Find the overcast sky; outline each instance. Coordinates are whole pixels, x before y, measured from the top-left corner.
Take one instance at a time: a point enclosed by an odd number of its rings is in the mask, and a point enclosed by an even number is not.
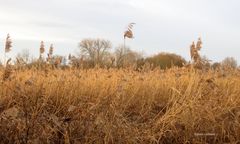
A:
[[[205,55],[210,59],[214,61],[220,61],[226,57],[231,56],[236,58],[240,64],[240,8],[240,0],[43,0],[39,1],[33,0],[0,0],[0,43],[1,57],[3,56],[4,48],[4,42],[7,34],[9,33],[13,41],[13,50],[10,55],[14,55],[24,49],[29,49],[32,55],[38,56],[40,41],[44,40],[47,49],[52,42],[55,48],[55,54],[65,55],[77,53],[78,43],[85,38],[102,38],[110,40],[113,44],[114,48],[123,43],[123,33],[128,23],[135,22],[134,31],[135,39],[127,40],[127,44],[134,50],[145,53],[145,55],[153,55],[162,52],[169,52],[178,54],[189,60],[189,47],[193,40],[197,41],[198,37],[202,37],[203,43],[203,48],[200,55]]]

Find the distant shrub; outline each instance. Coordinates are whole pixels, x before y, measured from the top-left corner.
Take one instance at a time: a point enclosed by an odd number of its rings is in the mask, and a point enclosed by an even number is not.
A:
[[[154,66],[155,67],[159,67],[163,69],[171,68],[173,66],[182,67],[186,62],[186,60],[182,57],[176,54],[170,53],[161,53],[157,55],[154,55],[156,56],[146,58],[146,62],[147,62]]]
[[[225,58],[222,62],[222,66],[225,68],[235,68],[233,69],[237,68],[237,61],[232,57],[229,57]]]
[[[221,68],[221,63],[217,62],[216,62],[212,64],[211,67],[212,69],[216,70]]]

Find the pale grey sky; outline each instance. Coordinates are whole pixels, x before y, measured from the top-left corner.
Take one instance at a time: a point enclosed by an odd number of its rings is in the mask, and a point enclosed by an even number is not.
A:
[[[43,0],[39,1],[33,0],[0,0],[0,43],[1,57],[3,56],[4,48],[4,42],[7,34],[10,33],[13,41],[13,50],[10,55],[14,55],[23,49],[29,49],[34,56],[38,56],[40,41],[43,40],[47,48],[53,43],[55,48],[55,53],[66,56],[70,53],[75,53],[79,42],[85,38],[104,38],[112,41],[114,48],[123,42],[123,33],[128,23],[135,22],[134,33],[136,37],[132,40],[127,40],[127,44],[134,50],[143,52],[147,55],[152,55],[161,52],[170,52],[179,54],[189,60],[189,47],[192,41],[201,36],[203,40],[203,48],[200,55],[205,55],[210,59],[216,61],[220,61],[226,57],[231,56],[236,58],[240,64],[240,41],[238,40],[240,37],[240,0]]]

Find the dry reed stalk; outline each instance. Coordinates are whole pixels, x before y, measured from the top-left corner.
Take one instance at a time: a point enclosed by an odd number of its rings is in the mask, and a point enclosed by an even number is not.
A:
[[[240,111],[239,107],[240,103],[239,97],[240,93],[240,79],[237,73],[229,71],[228,78],[219,77],[217,72],[211,71],[204,74],[193,71],[187,71],[175,68],[171,70],[167,70],[163,71],[158,69],[154,70],[149,69],[145,71],[136,71],[130,69],[100,69],[78,70],[77,69],[65,70],[49,69],[47,78],[44,74],[44,71],[28,70],[18,72],[16,78],[6,83],[0,84],[0,139],[2,143],[14,142],[17,143],[28,141],[29,143],[33,142],[52,143],[113,143],[236,143],[239,139],[240,130],[239,121]],[[16,119],[13,121],[2,119],[2,111],[9,112],[5,110],[16,107],[19,110],[18,115],[13,115]],[[216,135],[205,136],[206,132]],[[25,141],[21,141],[23,136]]]
[[[3,81],[5,81],[9,79],[12,73],[12,69],[10,63],[11,59],[8,59],[7,63],[6,64],[6,68],[5,66],[4,72],[2,78]]]

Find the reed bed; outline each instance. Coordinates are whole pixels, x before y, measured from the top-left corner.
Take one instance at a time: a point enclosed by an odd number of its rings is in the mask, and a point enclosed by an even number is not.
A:
[[[211,71],[205,72],[193,70],[174,69],[166,70],[150,70],[136,71],[129,69],[98,69],[80,70],[76,69],[60,70],[54,70],[50,69],[40,70],[30,69],[32,70],[13,70],[9,77],[1,79],[0,88],[0,139],[1,143],[109,143],[235,143],[240,142],[240,71],[233,71],[226,73]],[[5,71],[0,69],[0,76],[4,76]]]

